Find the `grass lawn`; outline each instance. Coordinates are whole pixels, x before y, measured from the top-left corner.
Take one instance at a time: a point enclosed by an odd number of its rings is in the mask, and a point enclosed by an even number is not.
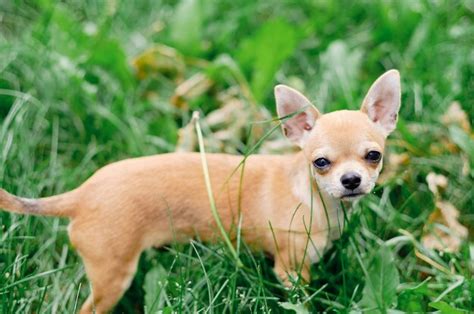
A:
[[[66,1],[36,1],[0,1],[0,186],[20,196],[35,197],[60,193],[76,187],[101,166],[125,158],[182,150],[198,150],[191,122],[192,111],[200,110],[207,151],[237,153],[290,151],[279,131],[271,133],[275,126],[273,86],[281,82],[303,91],[323,112],[358,108],[371,82],[389,68],[399,69],[402,79],[402,104],[398,128],[389,141],[389,154],[385,159],[385,170],[374,192],[358,203],[342,237],[312,269],[313,283],[284,289],[272,272],[272,261],[260,252],[251,253],[242,241],[237,248],[244,267],[238,267],[225,244],[204,245],[198,241],[144,252],[133,284],[114,311],[118,313],[191,312],[363,312],[378,313],[415,312],[466,313],[474,309],[474,134],[471,127],[474,117],[474,1],[309,1],[208,1],[204,0]],[[58,218],[30,217],[0,212],[0,313],[74,313],[90,291],[80,259],[67,238],[67,221]]]

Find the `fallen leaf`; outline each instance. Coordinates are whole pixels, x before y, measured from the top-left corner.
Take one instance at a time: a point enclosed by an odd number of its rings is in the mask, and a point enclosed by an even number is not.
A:
[[[254,106],[249,102],[236,96],[242,94],[238,86],[234,86],[219,93],[216,98],[221,104],[220,108],[208,113],[206,117],[201,120],[205,139],[206,152],[222,152],[234,154],[242,153],[247,147],[244,142],[249,133],[249,126],[251,122],[255,122],[269,120],[270,114],[264,107],[258,107]],[[195,134],[194,126],[189,124],[179,131],[179,137],[176,151],[197,151],[197,140]],[[256,123],[251,126],[252,138],[259,139],[264,134],[266,129],[271,129],[272,123]],[[197,96],[196,91],[186,93],[180,93],[189,99]]]
[[[395,264],[394,256],[390,249],[386,245],[382,245],[375,255],[372,261],[368,265],[368,271],[365,280],[365,285],[362,294],[363,296],[359,303],[362,308],[364,313],[386,313],[388,309],[392,308],[397,301],[397,288],[400,282],[399,274]]]
[[[377,183],[382,183],[386,182],[400,174],[403,173],[400,168],[409,164],[410,160],[410,155],[407,153],[395,154],[397,153],[389,153],[388,156],[388,160],[384,166],[384,169],[379,178]]]
[[[446,154],[446,152],[448,152],[452,154],[458,154],[460,150],[459,150],[458,146],[449,139],[447,138],[440,138],[438,141],[434,142],[430,145],[430,151],[429,149],[430,154],[435,155],[439,155]]]
[[[164,45],[155,45],[134,58],[131,62],[136,74],[137,78],[141,80],[145,79],[158,73],[169,75],[177,77],[177,81],[180,81],[184,73],[185,65],[182,55],[175,49]]]
[[[447,187],[448,181],[446,177],[444,176],[431,172],[427,175],[426,179],[429,188],[432,193],[436,196],[438,196],[440,192],[439,188],[444,189]]]
[[[195,125],[193,121],[190,121],[189,123],[178,131],[178,138],[175,150],[177,152],[190,152],[195,151],[195,149],[197,145],[197,137],[195,128],[194,124]]]
[[[467,239],[468,234],[468,230],[466,227],[459,223],[458,219],[460,214],[458,209],[454,205],[447,201],[441,200],[441,190],[446,188],[448,184],[448,180],[445,176],[430,172],[426,178],[430,190],[434,195],[436,200],[435,203],[435,209],[430,215],[424,229],[423,235],[421,239],[422,244],[427,248],[448,252],[455,252],[459,251],[460,246],[463,240]]]
[[[190,99],[195,98],[203,94],[209,90],[212,85],[212,81],[205,74],[201,73],[197,73],[177,86],[174,94],[171,99],[171,103],[175,106],[179,108],[187,108],[187,101]]]
[[[462,129],[468,133],[470,133],[471,129],[468,116],[465,111],[463,111],[459,102],[455,101],[448,107],[448,109],[441,117],[441,122],[447,126],[456,125],[460,126]]]
[[[238,99],[234,98],[226,101],[226,102],[222,108],[213,111],[206,116],[206,121],[210,128],[218,128],[223,126],[232,124],[234,122],[246,124],[248,121],[243,120],[245,114],[244,113],[245,109],[244,103]]]
[[[467,239],[468,235],[468,229],[458,222],[459,214],[459,210],[450,203],[446,201],[437,201],[435,211],[429,216],[428,221],[424,229],[424,234],[421,239],[423,245],[428,248],[448,252],[458,252],[461,244],[463,240]]]
[[[282,154],[294,152],[298,151],[298,148],[287,139],[282,136],[281,137],[277,137],[276,139],[265,141],[260,148],[259,151],[260,154]]]

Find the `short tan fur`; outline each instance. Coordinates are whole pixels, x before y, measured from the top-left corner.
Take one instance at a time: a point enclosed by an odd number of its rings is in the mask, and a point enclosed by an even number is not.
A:
[[[278,114],[283,118],[282,128],[287,137],[302,149],[299,153],[285,155],[252,155],[245,161],[245,166],[231,175],[244,157],[221,154],[206,154],[217,209],[225,227],[232,237],[240,218],[242,238],[252,247],[269,252],[275,259],[274,271],[285,284],[290,284],[292,277],[310,281],[309,265],[318,261],[321,255],[340,234],[340,224],[343,220],[340,201],[352,201],[371,191],[381,170],[385,139],[395,127],[400,103],[400,79],[397,70],[389,70],[373,84],[364,100],[360,111],[338,111],[322,115],[302,94],[282,84],[274,87]],[[99,170],[77,189],[60,195],[37,199],[29,199],[13,196],[0,188],[0,207],[15,213],[69,217],[71,221],[68,229],[70,240],[82,258],[93,291],[81,308],[80,313],[105,313],[111,310],[131,283],[141,252],[150,247],[158,247],[178,241],[186,241],[197,236],[204,241],[214,241],[219,238],[205,185],[200,156],[196,153],[172,153],[115,162]],[[241,169],[245,172],[241,181]]]

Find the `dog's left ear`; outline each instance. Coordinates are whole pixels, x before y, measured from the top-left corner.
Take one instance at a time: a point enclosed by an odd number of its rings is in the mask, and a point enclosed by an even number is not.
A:
[[[320,115],[319,111],[314,107],[308,99],[296,90],[284,85],[277,85],[274,90],[278,115],[282,120],[282,128],[285,136],[301,148],[303,148],[306,142],[307,138],[315,123],[315,121]]]
[[[373,83],[364,99],[361,109],[361,111],[367,114],[372,121],[380,125],[384,131],[386,137],[395,129],[399,111],[401,98],[400,75],[397,70],[389,70],[382,75]]]

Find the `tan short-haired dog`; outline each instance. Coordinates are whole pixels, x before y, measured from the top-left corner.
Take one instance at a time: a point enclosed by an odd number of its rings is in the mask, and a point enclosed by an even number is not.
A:
[[[310,280],[309,265],[318,261],[321,255],[340,234],[343,217],[340,201],[351,201],[371,191],[382,167],[382,157],[386,137],[395,129],[400,103],[400,80],[398,71],[392,70],[382,75],[371,87],[359,111],[342,110],[322,115],[300,92],[283,85],[276,86],[275,93],[278,115],[283,118],[283,130],[286,136],[301,148],[300,152],[288,155],[252,155],[245,161],[243,181],[239,170],[235,172],[244,157],[219,154],[206,155],[216,205],[223,224],[228,231],[235,230],[236,223],[242,222],[240,231],[246,243],[272,254],[275,260],[274,272],[287,284],[291,276],[299,274],[306,281]],[[196,236],[205,241],[213,241],[219,236],[211,210],[199,154],[193,153],[174,153],[119,161],[102,168],[77,189],[60,195],[37,199],[15,197],[0,188],[0,207],[15,213],[69,217],[71,221],[68,229],[71,242],[82,257],[87,275],[92,285],[92,293],[81,309],[81,313],[103,313],[109,311],[118,301],[128,287],[135,273],[140,253],[151,246],[159,247],[175,241],[187,241]]]

